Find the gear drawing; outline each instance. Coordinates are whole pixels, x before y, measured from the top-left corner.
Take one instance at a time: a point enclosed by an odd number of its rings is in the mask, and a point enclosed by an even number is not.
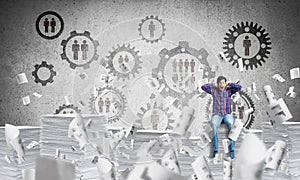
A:
[[[246,21],[246,23],[242,22],[239,25],[237,22],[236,26],[232,26],[232,29],[229,29],[229,33],[226,33],[225,42],[223,42],[225,51],[224,54],[229,60],[233,66],[239,67],[238,59],[242,58],[243,66],[248,70],[249,68],[253,69],[253,65],[257,69],[258,65],[262,66],[262,62],[263,64],[269,56],[271,48],[271,44],[269,34],[264,31],[267,31],[256,23]],[[245,50],[245,54],[240,53],[237,49],[237,47],[243,47]],[[250,41],[249,37],[253,37],[254,40],[260,44],[256,45]],[[243,43],[237,44],[241,39],[240,37],[244,37]],[[253,50],[252,55],[249,54],[250,50]],[[235,41],[238,39],[239,41]]]
[[[173,113],[169,113],[169,109],[168,107],[164,108],[163,105],[164,104],[157,105],[157,103],[156,101],[152,107],[150,103],[149,104],[148,102],[146,107],[142,107],[140,108],[141,112],[138,112],[137,115],[140,118],[136,120],[136,123],[140,124],[144,129],[149,129],[149,128],[146,123],[151,124],[152,124],[151,128],[150,129],[153,130],[166,130],[173,129],[173,126],[170,125],[176,121],[171,118],[173,115]],[[165,118],[165,122],[163,122],[159,119],[159,115],[162,115],[162,113]],[[158,118],[156,123],[150,122],[155,120],[151,119],[156,117],[155,115],[157,115],[157,118]],[[149,118],[150,116],[150,119],[146,119]]]
[[[56,71],[53,70],[53,65],[51,64],[47,64],[47,62],[46,61],[42,61],[42,62],[39,66],[39,64],[34,65],[35,69],[32,73],[32,74],[35,78],[34,82],[35,81],[36,83],[40,83],[43,85],[41,86],[46,86],[47,83],[52,83],[53,81],[54,76],[56,76]],[[38,72],[40,68],[45,68],[49,69],[50,73],[50,75],[48,79],[44,80],[40,79],[39,75],[38,77]]]
[[[67,105],[65,104],[61,105],[63,106],[59,106],[59,108],[55,110],[55,113],[53,114],[72,114],[76,112],[79,113],[82,111],[77,107],[72,104]]]
[[[92,95],[90,99],[90,103],[89,107],[92,114],[106,114],[108,119],[108,123],[114,123],[118,121],[124,114],[126,110],[127,102],[125,95],[120,91],[113,87],[107,86],[105,87],[101,87],[97,89],[97,94],[96,96]],[[108,109],[106,106],[106,112],[104,112],[104,102],[106,99],[108,104],[108,98],[109,98],[113,97],[115,98],[111,101],[109,101],[110,105],[109,104]],[[99,102],[100,98],[103,99],[103,106],[99,108]]]
[[[196,88],[190,91],[192,92],[180,91],[178,92],[168,85],[169,80],[165,76],[165,68],[168,61],[172,59],[172,57],[176,56],[177,55],[187,55],[191,56],[199,63],[207,67],[203,69],[203,74],[202,79],[206,78],[210,79],[215,77],[215,72],[213,72],[207,61],[208,53],[203,47],[199,50],[189,47],[189,43],[186,41],[180,41],[178,46],[173,49],[169,50],[165,48],[160,51],[158,55],[162,58],[161,59],[157,67],[157,68],[152,69],[152,77],[157,79],[159,82],[161,88],[162,86],[162,89],[160,89],[160,93],[165,99],[168,95],[169,96],[176,98],[177,98],[180,103],[181,104],[185,104],[189,102],[187,101],[194,96],[199,93],[196,89]]]
[[[69,66],[73,69],[75,69],[77,67],[82,67],[85,69],[89,68],[89,66],[93,61],[98,59],[99,55],[97,53],[97,47],[99,46],[99,42],[95,40],[92,39],[90,35],[90,32],[86,31],[83,33],[77,33],[76,31],[72,31],[70,34],[70,35],[66,40],[62,40],[61,45],[62,47],[63,45],[63,52],[61,55],[62,60],[66,60],[70,65]],[[81,63],[76,63],[70,59],[71,58],[67,56],[67,45],[70,40],[75,37],[79,37],[77,36],[81,36],[85,37],[91,41],[93,45],[93,55],[91,58],[87,59],[87,62],[80,64]]]
[[[155,42],[156,43],[160,40],[162,40],[162,38],[165,34],[166,28],[165,29],[165,24],[163,23],[161,19],[157,18],[159,17],[157,16],[150,15],[152,16],[148,16],[144,19],[142,19],[142,21],[139,25],[138,32],[139,30],[139,34],[142,38],[142,40],[144,40],[148,43],[150,42],[151,44]],[[142,26],[144,25],[146,21],[150,21],[151,23],[151,20],[157,21],[160,25],[162,30],[160,31],[162,31],[160,35],[156,38],[152,37],[153,38],[146,37],[142,30]]]
[[[238,92],[240,96],[240,99],[246,104],[248,109],[253,108],[253,110],[252,112],[248,114],[247,118],[246,118],[242,120],[244,123],[244,127],[247,129],[251,128],[252,125],[255,119],[254,113],[256,109],[255,106],[254,101],[252,99],[245,91],[242,90]],[[207,102],[206,106],[205,107],[205,116],[207,121],[210,121],[211,116],[212,112],[212,104],[213,102],[211,97]],[[233,102],[230,103],[233,104]],[[234,113],[233,111],[232,113]]]
[[[110,53],[108,57],[107,55],[107,61],[104,63],[101,64],[107,69],[109,69],[109,71],[108,73],[112,74],[117,77],[118,81],[121,77],[123,80],[123,81],[127,78],[129,81],[130,77],[130,73],[134,78],[136,73],[137,75],[142,67],[141,66],[142,61],[139,59],[142,58],[138,55],[139,51],[137,51],[136,52],[135,47],[131,48],[130,45],[126,45],[124,44],[121,46],[119,45],[111,51],[108,53]],[[132,61],[134,61],[134,65],[133,63],[132,68],[129,69],[129,71],[122,72],[119,67],[118,69],[116,66],[116,63],[113,63],[118,60],[113,60],[117,58],[116,56],[122,52],[124,53],[128,53],[132,58],[131,62]]]

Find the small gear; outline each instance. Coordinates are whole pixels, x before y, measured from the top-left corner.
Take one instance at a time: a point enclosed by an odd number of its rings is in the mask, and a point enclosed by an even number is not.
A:
[[[59,108],[55,110],[55,113],[53,114],[72,114],[76,112],[79,113],[82,111],[77,107],[72,104],[67,105],[65,104],[61,105],[63,106],[59,106]]]
[[[52,83],[53,81],[54,76],[56,76],[56,71],[53,70],[53,65],[51,64],[48,65],[46,61],[42,61],[42,62],[39,66],[39,64],[34,65],[35,69],[32,73],[32,74],[35,78],[34,82],[35,81],[36,83],[40,83],[43,85],[41,86],[46,86],[47,83]],[[45,68],[49,69],[50,73],[50,77],[48,79],[44,80],[40,79],[38,76],[38,72],[40,68]]]
[[[173,113],[169,113],[169,109],[168,107],[164,108],[163,105],[164,104],[157,105],[157,103],[156,101],[152,107],[150,103],[147,103],[147,107],[142,107],[140,108],[141,112],[138,112],[137,115],[140,118],[135,122],[139,124],[145,129],[148,127],[145,127],[144,120],[145,116],[150,115],[147,113],[150,113],[154,111],[157,113],[157,111],[159,111],[164,114],[167,118],[167,124],[165,129],[156,129],[152,127],[151,129],[154,130],[167,130],[172,129],[174,128],[170,125],[176,121],[170,118],[173,116]],[[162,122],[158,122],[158,125],[155,126],[160,126],[159,125],[160,123],[164,123]],[[150,121],[149,123],[151,123]],[[160,127],[156,127],[158,128]]]
[[[90,32],[86,31],[83,33],[77,33],[76,31],[72,31],[70,34],[70,35],[66,40],[62,40],[61,45],[62,47],[63,45],[63,53],[61,55],[62,60],[66,60],[70,65],[71,68],[74,69],[77,67],[83,67],[85,69],[89,68],[89,66],[93,61],[98,59],[99,55],[97,53],[97,47],[99,46],[99,42],[95,40],[92,39],[90,35]],[[94,48],[94,52],[92,58],[89,58],[86,63],[81,64],[77,64],[70,60],[70,59],[67,55],[66,49],[68,42],[73,38],[77,36],[83,36],[89,39],[92,43]]]
[[[139,30],[139,34],[142,38],[142,40],[144,40],[148,43],[150,42],[151,44],[155,42],[156,43],[160,40],[162,40],[162,38],[165,34],[166,30],[165,25],[162,21],[162,20],[157,17],[159,16],[155,16],[151,15],[152,16],[148,16],[144,19],[142,19],[142,21],[139,25],[138,32]],[[154,39],[150,39],[146,37],[145,36],[142,31],[142,27],[143,25],[146,21],[151,20],[151,19],[159,22],[161,26],[162,30],[162,32],[159,37]]]
[[[246,23],[242,22],[241,21],[241,26],[238,22],[236,26],[232,26],[232,29],[229,29],[229,33],[226,33],[225,42],[223,42],[225,51],[224,53],[227,58],[229,58],[229,62],[231,62],[233,66],[239,67],[238,60],[238,59],[242,58],[243,60],[243,66],[245,66],[247,71],[249,68],[253,69],[253,66],[258,67],[258,65],[262,66],[262,63],[264,63],[268,57],[268,54],[270,54],[271,46],[270,48],[271,44],[269,34],[265,32],[265,29],[262,29],[262,25],[258,27],[257,23],[250,22],[246,21]],[[259,42],[259,46],[257,46],[255,51],[258,51],[251,57],[241,57],[241,53],[240,55],[235,48],[236,48],[235,43],[239,36],[243,34],[246,33],[252,36],[258,40]],[[249,39],[249,46],[250,48],[251,43]],[[248,40],[249,36],[248,37],[246,36]],[[244,43],[242,46],[244,47]],[[246,55],[249,55],[249,51],[248,54]]]
[[[126,78],[129,79],[130,79],[130,75],[131,73],[134,78],[136,73],[137,74],[139,74],[139,69],[143,68],[139,65],[143,62],[139,60],[141,58],[138,54],[139,51],[135,51],[135,47],[131,48],[130,45],[127,45],[123,44],[122,46],[118,45],[117,48],[114,48],[113,51],[109,52],[111,54],[106,58],[109,59],[101,64],[107,69],[109,69],[109,73],[115,75],[113,76],[117,76],[117,79],[123,78],[123,82]],[[121,52],[126,52],[133,56],[134,62],[134,64],[130,71],[126,72],[119,72],[114,65],[113,61],[116,55]]]
[[[190,99],[197,94],[198,94],[198,92],[195,88],[191,93],[185,92],[178,92],[172,89],[167,83],[166,77],[164,77],[164,73],[165,67],[167,63],[170,59],[176,55],[180,54],[184,54],[191,55],[202,64],[208,67],[204,69],[202,78],[206,78],[210,79],[215,77],[215,72],[213,72],[211,68],[210,68],[206,58],[208,57],[208,53],[203,47],[199,50],[189,47],[189,43],[186,41],[180,41],[178,47],[175,48],[170,50],[166,49],[167,48],[163,49],[159,52],[161,59],[157,67],[152,70],[152,77],[157,79],[159,81],[160,87],[165,87],[161,90],[160,94],[165,98],[168,96],[170,96],[178,99],[179,103],[184,105],[184,104],[188,103],[189,98]]]
[[[252,112],[248,114],[248,116],[244,122],[244,127],[247,129],[251,128],[252,125],[255,119],[254,113],[256,109],[255,106],[254,101],[252,99],[245,91],[242,90],[238,92],[240,96],[240,97],[246,104],[249,109],[252,108],[253,108],[253,110]],[[209,98],[206,105],[205,110],[205,116],[207,121],[210,121],[211,116],[212,112],[212,102],[213,104],[212,98]],[[230,103],[233,104],[233,102]]]
[[[97,94],[96,96],[92,95],[92,96],[90,99],[90,112],[93,114],[98,114],[102,113],[97,110],[97,105],[96,105],[98,98],[99,96],[99,98],[106,95],[106,94],[110,93],[116,96],[120,102],[118,102],[117,107],[114,107],[119,110],[117,112],[112,114],[113,115],[108,115],[108,123],[114,123],[118,121],[124,114],[126,110],[127,101],[125,96],[122,92],[115,88],[113,87],[108,86],[104,87],[101,87],[97,89]],[[115,104],[111,104],[115,106],[117,105]],[[103,112],[104,114],[104,109]]]

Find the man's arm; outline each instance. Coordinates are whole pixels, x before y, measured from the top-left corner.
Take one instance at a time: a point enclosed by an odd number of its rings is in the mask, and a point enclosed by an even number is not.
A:
[[[211,94],[212,92],[212,91],[214,84],[210,83],[206,84],[205,84],[201,86],[201,89],[207,93]]]
[[[228,89],[230,90],[232,94],[233,94],[241,90],[242,88],[243,87],[239,84],[235,83],[228,83],[227,88]]]

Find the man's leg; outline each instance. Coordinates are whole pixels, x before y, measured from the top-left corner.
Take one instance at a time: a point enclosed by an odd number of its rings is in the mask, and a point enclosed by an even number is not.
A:
[[[224,116],[224,121],[227,126],[228,130],[229,133],[234,122],[234,119],[232,115],[230,114],[228,114]],[[231,140],[230,147],[229,146],[230,150],[229,148],[230,152],[230,155],[233,160],[234,156],[234,151],[235,145],[235,141]]]
[[[211,126],[213,130],[212,141],[213,151],[214,149],[213,157],[215,157],[215,156],[218,151],[218,128],[220,125],[222,121],[222,118],[224,117],[214,114],[213,113],[211,120]]]

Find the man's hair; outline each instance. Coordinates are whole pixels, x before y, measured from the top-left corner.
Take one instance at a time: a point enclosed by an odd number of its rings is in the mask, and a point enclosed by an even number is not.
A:
[[[219,76],[217,79],[217,83],[218,83],[222,80],[224,79],[226,83],[227,80],[226,77],[222,76]]]

